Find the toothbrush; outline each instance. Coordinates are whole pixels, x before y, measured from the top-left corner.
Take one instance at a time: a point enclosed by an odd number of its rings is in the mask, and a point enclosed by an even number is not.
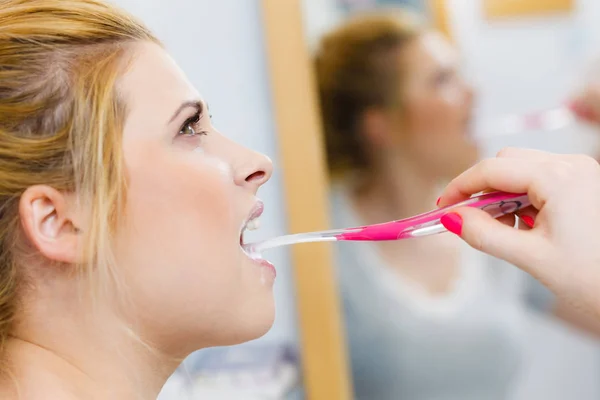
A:
[[[483,133],[477,136],[481,137],[488,137],[514,135],[529,131],[550,131],[559,130],[574,124],[578,118],[572,107],[566,106],[553,108],[524,114],[510,114],[501,118],[492,124],[492,128],[480,128],[479,131]]]
[[[477,137],[489,137],[511,135],[519,134],[530,131],[553,131],[563,129],[578,122],[592,122],[597,124],[600,120],[589,107],[576,101],[575,100],[558,107],[522,114],[510,114],[503,117],[492,124],[493,128],[488,129],[480,127],[479,131],[488,133],[483,133]]]
[[[503,192],[493,192],[474,196],[462,202],[405,219],[390,222],[359,227],[297,234],[282,236],[259,242],[246,244],[242,246],[249,255],[258,257],[263,251],[282,246],[302,243],[340,241],[389,241],[421,237],[441,233],[446,231],[440,220],[442,216],[459,207],[473,207],[481,209],[487,212],[494,218],[514,213],[531,205],[527,194],[514,194]]]

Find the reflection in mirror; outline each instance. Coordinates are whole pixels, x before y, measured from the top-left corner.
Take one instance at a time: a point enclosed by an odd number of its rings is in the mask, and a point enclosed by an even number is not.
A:
[[[474,124],[476,93],[461,72],[463,56],[447,38],[432,26],[428,5],[435,2],[413,1],[326,1],[304,0],[307,40],[314,57],[315,80],[320,101],[326,154],[331,179],[330,196],[332,229],[384,222],[416,215],[434,208],[442,186],[481,158],[489,148],[489,143],[476,139]],[[521,398],[559,399],[556,394],[522,388],[527,366],[536,345],[529,339],[534,329],[548,326],[556,301],[549,292],[511,266],[470,249],[454,236],[444,234],[410,241],[370,243],[335,243],[336,259],[356,399],[506,399],[514,393],[523,393]],[[576,339],[565,336],[547,346],[565,345]],[[597,388],[590,388],[582,398],[598,396]],[[597,334],[600,330],[587,325],[588,333]]]

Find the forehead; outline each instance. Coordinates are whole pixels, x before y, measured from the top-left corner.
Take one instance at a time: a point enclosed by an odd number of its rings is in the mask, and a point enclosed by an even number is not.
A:
[[[166,127],[173,113],[183,102],[200,98],[198,93],[183,72],[163,48],[153,43],[141,43],[136,45],[134,56],[119,83],[119,89],[127,104],[128,110],[128,124],[136,125],[142,128],[150,126],[157,127]]]
[[[422,35],[412,42],[405,50],[403,60],[409,72],[418,74],[421,73],[427,74],[439,68],[450,68],[455,67],[458,62],[458,56],[455,50],[445,37],[438,33],[434,32],[429,32]]]

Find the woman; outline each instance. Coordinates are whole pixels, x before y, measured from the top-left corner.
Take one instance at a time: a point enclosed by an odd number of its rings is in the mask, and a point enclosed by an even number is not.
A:
[[[249,259],[239,245],[247,222],[259,217],[263,208],[255,193],[272,176],[270,160],[230,142],[213,127],[205,103],[155,37],[129,15],[99,0],[5,0],[0,5],[0,317],[1,368],[0,399],[112,399],[155,398],[164,382],[189,353],[202,347],[235,344],[262,336],[275,318],[272,291],[275,272],[271,264]]]
[[[533,300],[536,307],[546,309],[552,298],[545,291],[529,288],[528,281],[513,268],[471,251],[450,235],[440,235],[412,241],[338,245],[338,260],[356,399],[505,399],[509,394],[523,354],[524,336],[521,328],[527,309],[525,300]],[[457,54],[442,36],[426,29],[417,21],[404,14],[374,14],[356,17],[323,38],[315,61],[323,114],[328,162],[335,183],[332,192],[333,221],[336,227],[356,226],[403,218],[429,210],[435,205],[440,187],[478,160],[478,151],[470,136],[473,95],[471,88],[460,78]]]

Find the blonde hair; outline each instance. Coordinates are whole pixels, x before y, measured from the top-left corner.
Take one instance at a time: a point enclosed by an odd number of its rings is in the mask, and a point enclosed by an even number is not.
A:
[[[398,59],[398,51],[425,31],[426,27],[418,17],[406,11],[383,12],[379,11],[356,15],[323,37],[320,42],[315,61],[315,66],[323,119],[327,160],[330,171],[334,178],[344,176],[347,172],[367,170],[370,166],[370,161],[364,146],[361,129],[361,122],[365,111],[372,107],[383,108],[397,106],[402,100],[398,98],[402,88],[402,73]]]
[[[85,263],[80,268],[96,286],[109,282],[114,273],[111,255],[111,234],[115,228],[116,220],[124,205],[126,181],[121,151],[121,136],[127,109],[117,90],[117,81],[124,71],[127,55],[133,42],[148,41],[159,43],[148,29],[124,12],[99,0],[0,0],[0,352],[4,348],[14,326],[23,278],[18,267],[24,251],[18,206],[20,196],[30,186],[44,184],[61,191],[76,193],[81,201],[91,205],[91,228],[86,232]],[[7,365],[0,365],[0,371],[6,369]],[[1,352],[0,359],[6,361]]]

